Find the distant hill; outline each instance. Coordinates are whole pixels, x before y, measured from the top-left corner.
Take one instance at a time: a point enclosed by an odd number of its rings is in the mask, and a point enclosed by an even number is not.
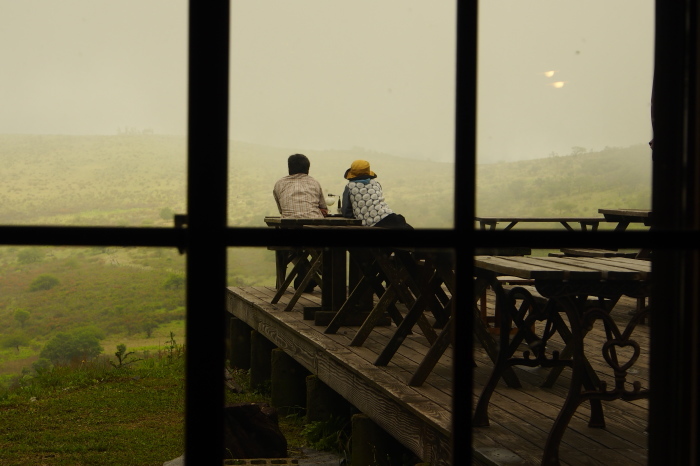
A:
[[[160,212],[165,209],[184,213],[186,202],[186,139],[179,137],[133,134],[109,136],[0,135],[0,184],[0,223],[7,224],[165,225],[173,222],[160,218]],[[451,227],[453,181],[451,164],[417,161],[358,149],[343,151],[303,151],[311,160],[311,173],[322,185],[326,193],[340,195],[344,186],[343,174],[353,160],[361,158],[369,160],[385,190],[385,195],[391,208],[405,215],[415,227]],[[287,174],[287,157],[300,150],[285,149],[235,142],[230,143],[230,224],[237,226],[264,226],[263,216],[278,215],[272,192],[274,181]]]
[[[0,135],[0,187],[0,223],[33,224],[42,223],[84,225],[145,225],[157,223],[160,209],[166,206],[183,212],[185,204],[185,141],[181,138],[151,135],[85,136],[36,135]]]
[[[598,216],[598,208],[651,208],[651,153],[646,143],[624,148],[607,148],[601,151],[517,162],[482,165],[477,166],[477,216]]]
[[[172,220],[162,212],[184,212],[186,204],[186,138],[172,136],[124,134],[109,136],[13,135],[0,135],[0,224],[170,225]],[[305,153],[311,160],[311,173],[322,185],[326,193],[341,195],[345,183],[342,175],[354,159],[368,159],[383,186],[390,207],[405,216],[416,227],[448,228],[452,226],[454,181],[453,164],[414,160],[358,148],[347,150],[311,150],[280,148],[231,141],[230,146],[230,224],[237,226],[263,226],[263,216],[278,214],[271,194],[274,181],[287,174],[286,158],[295,151]],[[645,208],[650,206],[651,180],[651,162],[648,146],[640,145],[624,148],[607,148],[602,151],[516,162],[477,166],[477,214],[482,216],[505,215],[532,216],[561,215],[584,216],[597,215],[597,209],[603,207]]]
[[[302,151],[311,161],[310,175],[320,182],[326,194],[341,195],[347,181],[342,177],[355,159],[369,160],[372,169],[378,176],[377,180],[382,184],[387,202],[393,210],[406,216],[408,222],[417,227],[448,228],[452,226],[452,208],[454,187],[453,176],[453,164],[419,161],[361,149],[345,150]],[[234,142],[231,147],[231,217],[240,225],[263,225],[260,211],[267,215],[279,215],[272,194],[272,190],[276,180],[287,175],[287,157],[298,151]]]

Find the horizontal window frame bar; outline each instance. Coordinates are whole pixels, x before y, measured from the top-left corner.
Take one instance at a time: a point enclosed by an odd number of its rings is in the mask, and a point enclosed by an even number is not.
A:
[[[0,226],[0,245],[51,246],[94,246],[159,247],[184,247],[187,242],[187,233],[185,229],[177,228],[153,227],[111,227],[89,226]]]
[[[252,228],[225,228],[219,240],[229,247],[301,246],[310,245],[329,247],[360,247],[367,245],[386,247],[436,247],[440,248],[509,247],[530,247],[534,249],[547,249],[563,247],[610,247],[668,249],[698,249],[697,230],[572,232],[556,230],[482,231],[478,230],[466,231],[435,229],[398,230],[384,229],[343,229],[331,230]],[[137,247],[176,247],[184,250],[190,241],[188,228],[56,226],[0,226],[0,244],[8,245],[47,246],[114,246]],[[669,235],[674,241],[669,242]]]

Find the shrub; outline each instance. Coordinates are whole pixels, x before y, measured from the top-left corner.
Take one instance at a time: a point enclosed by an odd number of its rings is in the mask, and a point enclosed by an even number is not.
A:
[[[24,249],[17,254],[17,259],[19,263],[24,264],[32,263],[41,261],[44,257],[44,252],[39,249],[33,248]]]
[[[16,333],[0,337],[0,347],[5,348],[15,348],[19,353],[19,346],[25,346],[25,347],[29,345],[29,338],[25,335]]]
[[[36,278],[31,284],[29,288],[29,291],[49,290],[60,284],[59,280],[55,277],[51,275],[44,274]]]
[[[128,365],[142,360],[140,359],[132,359],[128,361],[127,360],[130,356],[134,354],[134,352],[126,352],[126,344],[118,344],[117,347],[117,352],[114,352],[118,362],[114,363],[113,361],[109,361],[112,366],[116,368],[121,368]]]
[[[89,360],[101,354],[103,349],[98,341],[104,336],[98,334],[94,329],[86,328],[84,329],[79,329],[69,333],[60,332],[47,342],[40,354],[40,358],[44,358],[50,360],[54,365],[67,364],[79,360]]]
[[[51,369],[52,365],[51,366],[51,361],[45,358],[39,358],[37,361],[32,364],[33,369],[34,369],[37,374],[42,374],[47,372]]]
[[[14,317],[20,324],[21,328],[24,328],[25,322],[29,319],[30,315],[29,311],[28,311],[24,309],[17,309],[14,313]]]
[[[173,289],[177,290],[183,287],[185,282],[184,276],[177,274],[170,274],[168,278],[167,278],[162,286],[166,289]]]
[[[174,213],[172,209],[168,207],[164,207],[166,208],[161,209],[159,215],[161,219],[168,221],[172,221],[173,219]]]
[[[143,329],[147,336],[147,339],[151,337],[154,330],[159,327],[159,324],[154,321],[149,319],[143,323]]]

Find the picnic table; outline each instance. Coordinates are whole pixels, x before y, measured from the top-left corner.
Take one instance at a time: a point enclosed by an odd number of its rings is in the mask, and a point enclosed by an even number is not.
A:
[[[352,250],[362,265],[362,277],[326,329],[324,333],[336,333],[341,326],[346,324],[347,316],[351,313],[357,299],[369,291],[377,296],[378,300],[365,319],[351,342],[351,346],[361,346],[384,313],[388,313],[396,325],[394,332],[379,354],[374,364],[378,366],[387,366],[416,324],[429,343],[429,349],[406,383],[411,386],[421,386],[454,338],[453,301],[456,283],[453,251],[437,249],[384,247],[365,247]],[[505,255],[530,255],[531,249],[522,247],[503,248],[476,248],[478,254],[494,253]],[[486,332],[480,335],[481,341],[493,343],[493,338]],[[407,310],[403,316],[394,306],[400,302],[406,306]],[[425,313],[431,313],[435,323],[431,327]],[[496,361],[496,353],[492,347],[491,354]]]
[[[574,224],[578,223],[581,231],[588,231],[590,226],[590,231],[597,231],[599,224],[606,221],[605,217],[475,217],[475,221],[479,222],[481,231],[488,229],[492,231],[496,230],[498,223],[509,223],[502,231],[509,231],[518,224],[527,223],[559,223],[569,231],[576,231],[570,224]]]
[[[353,218],[348,218],[337,214],[333,214],[322,218],[285,218],[277,216],[268,216],[264,217],[264,221],[269,227],[286,228],[302,228],[308,225],[339,226],[354,226],[361,225],[361,220]]]
[[[347,277],[346,269],[347,263],[346,252],[345,248],[330,248],[325,251],[321,248],[310,246],[293,248],[275,248],[276,258],[277,292],[272,300],[272,304],[276,304],[298,274],[303,277],[290,301],[285,307],[285,311],[290,311],[294,306],[311,280],[315,281],[321,289],[322,297],[322,304],[320,309],[314,308],[305,308],[305,318],[315,318],[316,311],[328,311],[335,312],[346,299]],[[263,219],[268,226],[278,228],[339,227],[360,227],[361,220],[334,215],[322,218],[285,218],[268,216]],[[294,265],[289,274],[285,273],[290,262]]]
[[[496,294],[496,304],[501,310],[502,319],[497,362],[475,408],[474,426],[489,426],[488,403],[499,381],[514,365],[552,367],[548,383],[566,366],[572,367],[572,375],[567,397],[548,436],[543,455],[542,464],[559,464],[559,445],[565,430],[579,405],[587,400],[591,403],[590,427],[605,427],[601,402],[618,399],[629,400],[648,398],[649,390],[636,382],[628,387],[627,376],[640,354],[640,346],[632,338],[633,329],[649,311],[648,307],[638,310],[620,331],[609,312],[621,296],[643,297],[649,295],[651,275],[650,261],[618,257],[591,258],[587,257],[521,257],[477,256],[473,262],[477,286],[491,286]],[[610,385],[600,381],[588,362],[584,350],[584,338],[588,330],[598,318],[604,322],[607,338],[601,348],[606,362],[613,369],[614,381]],[[534,280],[534,289],[518,286],[506,288],[497,279],[504,275]],[[547,354],[547,342],[555,333],[559,334],[566,345],[561,354]],[[622,348],[629,350],[628,360],[620,361],[618,352]],[[523,343],[528,348],[519,358],[515,354]],[[541,333],[536,333],[534,322],[544,322]],[[512,325],[516,331],[514,335],[507,331]],[[568,319],[568,327],[561,316],[562,312]]]
[[[423,383],[453,339],[452,298],[455,292],[454,258],[452,250],[429,250],[417,248],[368,246],[324,249],[309,246],[301,248],[303,257],[312,256],[306,267],[305,276],[284,310],[289,311],[294,307],[309,280],[315,279],[322,289],[321,308],[304,307],[305,318],[313,318],[316,325],[326,326],[325,333],[335,333],[343,326],[359,326],[351,342],[351,346],[362,346],[376,325],[396,324],[396,330],[375,361],[376,366],[386,366],[416,324],[431,346],[423,360],[408,381],[408,385],[417,386]],[[329,235],[336,229],[371,229],[375,228],[318,219],[308,223],[301,219],[291,219],[290,227],[329,231]],[[528,255],[532,249],[524,247],[476,248],[477,254]],[[286,277],[271,302],[276,304],[297,272],[296,268]],[[286,219],[266,219],[269,225],[284,225]],[[346,276],[346,252],[350,258],[349,277]],[[318,276],[321,264],[327,263],[329,267]],[[405,305],[406,311],[400,311],[397,304]],[[425,313],[432,314],[433,324],[429,321]],[[487,334],[486,338],[493,342],[493,337]],[[492,350],[491,355],[496,359],[496,353]]]
[[[397,327],[396,333],[379,356],[374,365],[386,365],[416,323],[432,347],[425,361],[416,371],[411,384],[420,384],[432,369],[446,346],[451,343],[451,328],[452,296],[455,292],[454,265],[451,250],[429,250],[411,248],[367,246],[330,249],[335,258],[330,260],[330,268],[317,277],[320,261],[328,261],[329,253],[318,248],[306,246],[302,250],[311,256],[304,279],[286,307],[285,312],[292,309],[310,279],[317,278],[322,289],[322,309],[315,311],[315,325],[326,325],[325,333],[336,333],[341,326],[359,326],[350,346],[362,346],[375,326],[387,324],[393,320]],[[297,220],[288,223],[293,227],[331,231],[339,229],[374,229],[355,224]],[[490,252],[508,254],[530,254],[530,248],[513,247],[499,249],[495,248],[483,249],[482,253]],[[293,269],[273,298],[273,304],[279,300],[295,274]],[[347,252],[350,258],[350,277],[347,281],[345,256]],[[265,220],[270,225],[284,225],[284,219]],[[434,323],[430,323],[424,314],[425,310],[433,314]],[[400,303],[407,307],[405,315],[395,306]],[[444,291],[443,285],[449,290],[450,296]],[[377,296],[377,303],[373,302],[373,296]]]
[[[618,224],[615,229],[615,231],[625,231],[630,223],[642,223],[646,226],[651,226],[652,214],[650,210],[644,209],[612,209],[602,208],[597,211],[605,216],[606,221],[611,222],[617,222]]]

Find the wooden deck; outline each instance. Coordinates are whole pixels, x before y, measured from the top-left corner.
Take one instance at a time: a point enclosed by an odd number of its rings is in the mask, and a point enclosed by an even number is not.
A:
[[[449,348],[422,387],[409,387],[406,383],[427,350],[427,341],[418,330],[408,337],[388,367],[376,367],[373,363],[378,353],[389,339],[395,327],[377,327],[362,347],[348,346],[358,327],[343,327],[336,335],[327,335],[311,321],[303,321],[302,306],[320,306],[320,292],[304,294],[292,312],[282,312],[292,293],[288,291],[277,305],[269,304],[276,290],[270,287],[228,288],[227,310],[272,341],[424,460],[434,465],[449,465],[452,400],[452,360]],[[570,371],[566,368],[552,389],[538,387],[549,370],[515,368],[523,385],[521,389],[507,388],[503,381],[492,398],[490,409],[491,426],[473,429],[474,462],[480,464],[539,464],[548,432],[564,400]],[[603,429],[587,428],[588,405],[580,407],[565,433],[560,452],[561,464],[592,465],[608,464],[629,465],[646,464],[647,437],[644,431],[647,423],[647,400],[633,402],[617,401],[604,403],[607,427]],[[604,338],[602,326],[596,325],[586,338],[588,358],[602,379],[612,385],[612,371],[603,369],[604,361],[598,345]],[[631,380],[639,380],[644,387],[648,387],[648,327],[642,324],[634,333],[643,350]],[[475,375],[474,404],[489,374],[492,364],[481,347],[475,348]],[[635,300],[623,298],[613,310],[617,322],[628,320],[627,312],[635,306]]]

